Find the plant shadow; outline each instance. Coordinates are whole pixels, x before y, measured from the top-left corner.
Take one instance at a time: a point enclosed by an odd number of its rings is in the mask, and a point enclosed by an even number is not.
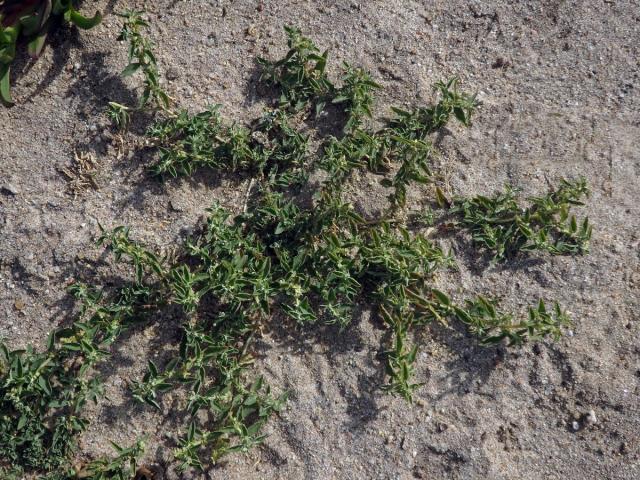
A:
[[[505,359],[506,351],[503,346],[497,346],[489,347],[480,345],[477,340],[470,336],[462,324],[456,322],[446,327],[435,321],[428,330],[428,335],[438,344],[445,347],[452,357],[445,364],[445,369],[448,373],[445,384],[451,384],[451,388],[442,390],[430,400],[435,403],[449,396],[464,396],[476,390],[478,386],[487,382],[492,373]]]
[[[56,29],[54,24],[52,27],[53,33],[50,34],[48,43],[44,49],[52,49],[52,61],[43,79],[33,88],[32,92],[26,95],[30,100],[41,96],[64,71],[71,57],[71,49],[81,47],[80,37],[77,29],[66,26],[61,26]],[[13,76],[12,83],[17,84],[26,79],[38,60],[34,60],[27,55],[26,49],[23,44],[19,45],[16,57],[12,64],[12,70]]]
[[[64,71],[68,66],[72,49],[82,47],[78,28],[64,22],[59,18],[55,18],[52,23],[44,49],[52,49],[52,60],[44,78],[37,84],[31,93],[27,95],[30,99],[40,97]],[[14,77],[13,82],[18,83],[27,77],[37,61],[30,58],[27,54],[25,44],[21,42],[15,59],[11,66]],[[103,14],[112,14],[118,0],[109,0],[104,10]],[[81,0],[80,4],[85,3]]]

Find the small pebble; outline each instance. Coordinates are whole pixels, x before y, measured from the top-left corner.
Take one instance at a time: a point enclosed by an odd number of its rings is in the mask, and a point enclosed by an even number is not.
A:
[[[580,425],[578,421],[574,420],[572,423],[572,428],[574,431],[578,431],[580,429]]]
[[[19,192],[19,191],[13,184],[9,183],[5,183],[0,189],[10,194],[16,196]]]
[[[178,79],[180,75],[178,69],[171,67],[167,69],[166,73],[166,77],[167,79],[172,81]]]
[[[585,418],[585,424],[589,426],[591,426],[597,423],[597,418],[595,413],[594,410],[590,410],[587,414]]]

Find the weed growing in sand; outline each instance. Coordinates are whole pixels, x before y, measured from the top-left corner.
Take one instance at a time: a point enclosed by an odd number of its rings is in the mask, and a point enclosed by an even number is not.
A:
[[[299,29],[292,27],[285,27],[289,50],[283,59],[275,61],[259,58],[258,62],[262,67],[262,73],[260,79],[280,89],[280,106],[291,108],[295,111],[299,111],[312,104],[317,114],[322,111],[336,89],[326,74],[326,67],[328,51],[321,53],[317,46],[308,38],[303,36]]]
[[[149,127],[146,136],[158,155],[151,171],[162,178],[191,175],[201,168],[249,179],[244,206],[234,215],[217,204],[208,209],[206,224],[170,257],[137,242],[127,228],[102,229],[98,243],[131,266],[131,278],[111,294],[78,283],[71,288],[81,305],[80,317],[72,326],[52,333],[47,352],[4,350],[0,370],[0,453],[12,464],[39,471],[59,471],[74,451],[75,437],[87,427],[81,406],[103,395],[94,367],[109,356],[109,348],[128,327],[157,321],[166,309],[179,310],[182,337],[176,357],[159,363],[150,361],[142,379],[129,381],[132,398],[162,412],[164,393],[182,389],[187,417],[174,456],[182,469],[203,469],[229,453],[246,451],[263,441],[262,426],[282,408],[286,395],[274,394],[261,376],[252,373],[252,341],[273,318],[293,329],[317,322],[333,324],[343,333],[365,307],[390,332],[385,343],[387,383],[381,388],[410,401],[421,384],[414,379],[419,348],[412,335],[436,322],[445,327],[456,321],[487,346],[503,341],[515,345],[549,336],[557,338],[570,320],[557,303],[550,309],[540,299],[524,319],[500,311],[496,301],[479,296],[458,300],[435,286],[438,272],[455,267],[455,259],[422,230],[410,228],[405,219],[412,217],[413,190],[419,185],[427,185],[441,211],[458,219],[456,227],[471,231],[474,240],[500,260],[518,252],[537,250],[556,254],[583,253],[592,230],[586,219],[580,226],[569,210],[587,191],[583,181],[565,182],[549,194],[531,199],[531,207],[519,208],[511,190],[495,197],[455,198],[450,202],[434,184],[433,134],[453,120],[468,126],[478,105],[474,96],[459,92],[456,79],[436,84],[437,99],[432,106],[394,110],[394,117],[378,130],[368,128],[367,119],[373,116],[373,92],[380,88],[364,70],[347,65],[340,81],[331,81],[326,70],[328,57],[297,29],[287,28],[289,50],[282,60],[261,60],[263,80],[280,92],[279,105],[246,127],[223,119],[218,105],[193,114],[186,111],[166,112],[168,97],[160,93],[154,58],[138,30],[145,25],[137,11],[128,13],[123,36],[131,44],[129,74],[142,69],[146,80],[141,106],[153,101],[163,117]],[[354,176],[373,173],[388,190],[388,204],[379,215],[365,219],[349,200]],[[134,471],[138,447],[118,451],[116,459],[94,462],[97,478],[122,478]],[[331,121],[328,116],[309,118],[311,112],[321,113],[330,103],[343,110],[340,136],[323,136],[316,122]],[[429,208],[417,212],[418,223],[433,224],[440,215]],[[112,111],[113,119],[125,126],[130,109]],[[309,146],[312,142],[321,146],[319,155]]]
[[[519,251],[545,250],[552,254],[587,253],[592,230],[587,217],[579,223],[570,212],[570,207],[574,205],[583,205],[582,200],[589,192],[584,178],[576,181],[563,180],[558,188],[544,196],[531,198],[529,207],[523,208],[516,202],[515,191],[508,186],[503,192],[492,197],[478,196],[469,199],[456,197],[452,211],[461,215],[460,224],[470,231],[474,242],[493,253],[493,261],[499,261]]]
[[[113,457],[107,457],[98,459],[88,463],[75,472],[73,478],[93,480],[151,480],[152,477],[145,468],[137,468],[137,463],[140,457],[144,452],[145,445],[143,441],[137,441],[132,447],[122,447],[112,442],[112,446],[116,453]]]
[[[0,459],[0,466],[12,466],[21,473],[23,469],[50,472],[50,478],[76,478],[69,462],[70,456],[76,451],[76,436],[87,428],[88,420],[81,414],[87,401],[96,401],[104,394],[101,383],[94,368],[109,355],[109,348],[118,337],[137,317],[142,304],[147,302],[149,291],[131,286],[123,288],[108,302],[101,291],[94,290],[82,284],[75,284],[69,289],[81,305],[78,319],[69,327],[57,329],[49,335],[46,352],[38,353],[32,347],[22,350],[12,350],[0,343]],[[116,478],[112,477],[87,477],[92,478]]]
[[[264,69],[263,80],[279,88],[281,94],[279,106],[249,128],[223,122],[217,106],[193,116],[182,111],[177,117],[158,122],[147,131],[161,155],[153,170],[156,174],[191,175],[200,167],[252,176],[258,183],[247,209],[231,222],[241,235],[256,242],[254,258],[259,259],[266,275],[253,280],[261,293],[249,297],[265,306],[265,316],[275,308],[301,324],[320,320],[346,327],[352,321],[354,305],[360,302],[378,305],[381,316],[396,337],[388,355],[387,370],[391,380],[385,388],[408,399],[418,385],[410,382],[418,346],[409,346],[408,331],[436,320],[446,325],[451,318],[462,322],[487,345],[505,337],[513,343],[557,333],[567,319],[556,304],[552,314],[547,314],[543,302],[531,309],[529,321],[515,321],[512,315],[497,312],[493,302],[480,297],[457,306],[446,294],[432,287],[432,280],[438,269],[453,267],[453,259],[421,234],[407,231],[400,220],[407,203],[407,189],[414,183],[429,183],[431,176],[430,157],[434,148],[428,137],[453,118],[468,126],[477,104],[475,97],[458,91],[456,79],[435,84],[440,97],[436,105],[409,110],[393,109],[396,115],[384,128],[373,132],[362,127],[364,118],[371,116],[372,92],[377,86],[364,71],[347,66],[342,86],[337,86],[325,75],[327,56],[297,30],[288,28],[289,50],[283,59],[274,61],[259,60]],[[388,210],[378,219],[364,220],[344,197],[345,188],[355,170],[366,170],[385,177],[380,182],[391,190]],[[320,139],[325,151],[318,159],[308,153],[307,139],[295,129],[300,120],[298,112],[321,111],[329,101],[343,105],[348,114],[343,136]],[[300,196],[307,178],[320,169],[325,178],[313,196],[312,204],[305,206]],[[568,194],[550,194],[551,204],[546,201],[546,220],[558,214],[561,222],[565,207],[559,205]],[[202,291],[211,292],[194,280],[184,290],[187,298],[200,298]],[[196,279],[202,272],[185,272],[185,278]],[[438,204],[449,203],[439,190]],[[227,278],[230,289],[236,278]],[[163,376],[154,381],[164,384]],[[558,248],[556,253],[569,253]]]
[[[130,122],[131,113],[146,108],[150,103],[155,109],[163,110],[168,112],[171,101],[168,95],[160,84],[160,77],[155,56],[152,50],[153,44],[149,39],[142,35],[141,30],[149,26],[148,22],[143,17],[143,11],[128,10],[119,15],[124,18],[124,25],[117,40],[129,42],[129,63],[120,75],[125,78],[131,76],[140,71],[143,75],[143,82],[144,88],[137,107],[126,106],[116,102],[109,102],[107,114],[117,127],[121,129],[126,129]]]

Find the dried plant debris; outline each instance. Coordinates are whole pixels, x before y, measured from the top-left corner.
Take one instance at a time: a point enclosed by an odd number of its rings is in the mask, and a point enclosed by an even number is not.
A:
[[[65,177],[67,181],[67,188],[69,193],[75,198],[89,189],[99,190],[99,186],[97,179],[99,172],[99,166],[94,156],[88,152],[75,152],[73,162],[70,167],[61,167],[59,170]]]
[[[321,51],[297,29],[287,28],[289,51],[281,61],[261,60],[263,79],[280,92],[279,105],[248,126],[224,120],[217,105],[198,113],[157,111],[161,117],[146,132],[159,157],[150,170],[162,178],[189,175],[202,168],[250,177],[250,186],[242,212],[235,216],[217,204],[209,208],[205,225],[169,258],[136,241],[127,227],[101,228],[99,244],[114,254],[115,261],[130,265],[130,279],[118,289],[101,289],[77,283],[70,288],[81,306],[79,318],[69,327],[52,331],[46,351],[0,349],[0,454],[7,466],[52,474],[51,478],[68,478],[67,459],[75,455],[77,435],[85,431],[88,421],[82,414],[84,404],[102,398],[104,390],[93,368],[109,358],[110,348],[126,330],[158,321],[159,314],[167,308],[179,308],[182,337],[176,357],[159,365],[149,359],[145,376],[129,381],[131,398],[162,412],[164,393],[177,389],[185,391],[188,417],[173,456],[182,470],[203,469],[232,452],[245,452],[264,441],[263,425],[285,404],[286,393],[275,393],[260,375],[253,372],[252,341],[276,314],[302,326],[316,322],[335,324],[342,330],[355,321],[355,305],[366,305],[389,331],[389,343],[385,346],[387,383],[381,388],[410,401],[421,383],[414,378],[419,348],[412,335],[436,322],[446,327],[457,321],[486,346],[502,342],[514,345],[547,337],[557,338],[570,319],[556,302],[550,308],[539,298],[524,317],[500,311],[496,300],[470,294],[460,301],[435,286],[438,272],[456,267],[452,254],[404,223],[411,206],[408,193],[411,184],[433,184],[432,135],[453,119],[468,126],[478,105],[474,96],[459,91],[456,79],[435,84],[438,97],[434,105],[407,110],[394,109],[395,116],[377,131],[368,127],[374,104],[373,92],[380,88],[364,70],[346,64],[343,78],[334,84],[325,73],[329,54]],[[586,219],[579,224],[569,211],[588,192],[584,180],[566,181],[549,194],[531,199],[527,209],[519,206],[511,189],[497,196],[447,199],[437,187],[432,201],[439,209],[424,208],[413,213],[416,221],[427,226],[437,224],[443,213],[458,217],[454,227],[471,231],[475,241],[501,261],[520,251],[536,250],[555,254],[584,253],[592,230]],[[376,218],[365,220],[345,197],[357,170],[375,173],[389,192],[388,207]],[[129,449],[116,448],[117,457],[93,462],[86,478],[123,478],[134,474],[141,443]],[[331,102],[345,111],[342,137],[321,137],[318,132],[300,130],[300,117],[321,111]],[[146,75],[141,109],[157,94]],[[310,134],[324,146],[318,156],[309,149]],[[129,34],[134,60],[141,39]],[[144,69],[154,62],[147,58],[129,70]],[[309,181],[312,174],[322,172],[320,185]]]

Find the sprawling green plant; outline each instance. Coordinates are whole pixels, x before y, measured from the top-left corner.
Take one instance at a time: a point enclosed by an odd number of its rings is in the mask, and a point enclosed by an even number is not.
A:
[[[162,176],[192,175],[200,167],[251,178],[243,207],[235,217],[217,204],[209,208],[205,226],[169,257],[136,241],[127,227],[102,228],[98,243],[131,266],[131,279],[111,293],[78,283],[71,288],[81,305],[80,318],[69,327],[52,332],[46,351],[0,349],[0,458],[9,459],[1,467],[47,472],[62,480],[75,473],[64,467],[74,450],[76,436],[86,428],[82,405],[103,395],[94,367],[109,356],[110,348],[127,328],[159,320],[166,309],[179,310],[182,336],[177,355],[162,365],[149,361],[143,378],[129,381],[132,398],[155,409],[163,409],[163,394],[176,388],[185,391],[188,416],[174,456],[182,469],[203,469],[231,452],[245,452],[264,441],[263,426],[282,407],[287,395],[273,395],[261,376],[252,374],[252,340],[273,317],[302,325],[322,321],[344,329],[354,320],[356,304],[367,306],[390,332],[386,353],[387,391],[410,401],[420,383],[414,380],[419,345],[412,340],[413,333],[435,322],[445,326],[458,321],[485,346],[503,342],[515,345],[549,336],[557,338],[570,320],[557,303],[550,311],[540,299],[524,319],[500,311],[496,301],[478,295],[458,301],[434,286],[439,271],[456,267],[454,258],[420,230],[412,230],[405,224],[412,185],[432,183],[432,135],[453,119],[468,126],[478,104],[474,97],[458,91],[456,79],[436,84],[437,100],[432,106],[393,111],[396,115],[377,131],[367,127],[365,119],[372,116],[373,91],[379,87],[365,71],[347,65],[341,86],[333,83],[324,71],[328,57],[296,29],[288,28],[289,53],[280,61],[262,60],[264,80],[278,89],[282,102],[247,127],[223,120],[217,105],[194,115],[186,111],[168,112],[158,85],[154,58],[138,29],[145,24],[137,11],[126,15],[125,31],[131,47],[129,71],[144,71],[145,91],[140,108],[153,99],[161,118],[148,128],[149,142],[157,148],[157,160],[151,171]],[[585,182],[566,182],[546,196],[533,198],[527,210],[519,207],[510,192],[495,198],[447,199],[437,187],[434,201],[443,211],[452,205],[461,227],[471,230],[477,242],[493,251],[498,259],[515,250],[540,250],[556,254],[584,252],[592,229],[585,220],[580,228],[568,211],[586,192]],[[352,177],[359,172],[374,173],[389,190],[388,207],[380,215],[365,219],[349,200]],[[345,110],[341,138],[302,133],[301,123],[313,110],[320,111],[330,102]],[[93,479],[130,477],[141,448],[119,449],[115,458],[95,460],[84,469]],[[432,224],[437,216],[429,207],[418,212],[419,222]],[[323,145],[317,154],[307,147],[312,140]]]
[[[160,162],[154,168],[155,173],[192,174],[196,168],[205,167],[223,171],[252,173],[261,182],[248,211],[234,219],[234,225],[242,226],[244,235],[262,241],[259,258],[270,258],[269,275],[258,282],[270,286],[270,296],[261,299],[301,323],[323,320],[345,326],[351,321],[353,305],[361,299],[379,306],[381,316],[394,334],[394,347],[388,353],[387,371],[392,379],[385,389],[409,399],[417,384],[410,381],[418,347],[409,345],[408,334],[412,328],[438,321],[447,324],[449,318],[460,321],[486,345],[506,338],[514,344],[548,335],[556,336],[568,320],[557,304],[549,315],[542,301],[529,311],[529,321],[516,321],[512,315],[498,312],[494,302],[480,297],[456,306],[445,293],[433,288],[430,281],[438,269],[453,265],[453,259],[421,235],[405,231],[396,213],[406,207],[409,184],[431,182],[430,156],[434,148],[429,137],[453,117],[467,126],[478,104],[475,97],[458,91],[456,79],[435,84],[440,97],[436,105],[410,110],[394,109],[395,115],[384,128],[373,132],[363,127],[363,119],[371,116],[372,91],[379,87],[365,71],[346,65],[342,86],[336,86],[325,73],[329,53],[321,51],[297,29],[287,28],[289,50],[284,58],[274,62],[262,59],[263,79],[280,90],[280,107],[267,115],[288,126],[271,136],[258,125],[248,130],[226,125],[219,115],[219,107],[191,116],[183,112],[179,118],[157,123],[148,132],[160,147]],[[586,220],[578,230],[575,219],[568,220],[569,210],[587,190],[583,182],[563,182],[560,188],[548,196],[532,199],[533,206],[515,223],[537,239],[525,247],[555,253],[583,252],[591,230]],[[273,149],[276,139],[295,139],[300,137],[291,126],[298,111],[322,110],[328,101],[343,106],[348,114],[344,137],[323,139],[324,152],[319,159],[310,158],[305,141],[296,141],[292,150]],[[379,219],[365,222],[343,198],[345,187],[355,170],[367,170],[384,177],[381,183],[391,189],[389,210]],[[456,213],[466,212],[460,225],[485,231],[500,227],[512,217],[494,218],[474,210],[476,199],[455,199]],[[324,181],[315,193],[313,206],[303,207],[292,194],[290,169],[296,169],[295,179],[305,179],[316,169],[325,171]],[[435,202],[444,208],[450,204],[438,188]],[[503,241],[524,249],[523,241],[516,237]],[[278,151],[277,162],[269,162]],[[433,212],[429,211],[429,221],[433,221]],[[228,152],[242,152],[234,157]],[[265,144],[273,147],[265,152]]]
[[[260,182],[249,210],[236,218],[233,225],[242,226],[242,235],[260,242],[258,258],[269,259],[268,276],[255,280],[269,294],[260,298],[272,309],[276,306],[298,323],[322,320],[345,326],[351,321],[353,305],[363,298],[379,306],[382,318],[395,334],[394,348],[388,352],[387,370],[392,380],[386,388],[409,399],[417,384],[409,383],[417,349],[408,345],[409,329],[435,321],[446,324],[449,317],[461,321],[487,345],[506,337],[512,343],[556,333],[568,320],[556,304],[554,316],[546,313],[543,302],[529,311],[530,321],[515,321],[512,315],[498,313],[493,302],[481,297],[456,306],[446,294],[433,288],[430,283],[438,268],[451,266],[454,260],[420,234],[412,234],[403,228],[396,211],[406,208],[408,187],[413,183],[428,183],[431,177],[430,156],[434,148],[429,137],[453,117],[466,126],[478,104],[475,97],[458,91],[456,79],[435,84],[440,97],[436,105],[409,110],[394,109],[395,115],[384,128],[374,132],[363,128],[363,119],[371,116],[372,91],[379,87],[365,71],[346,65],[342,86],[336,86],[325,74],[328,53],[321,51],[297,29],[287,28],[289,51],[283,59],[274,62],[261,59],[264,70],[263,79],[281,91],[280,108],[267,113],[267,118],[277,119],[280,127],[274,132],[259,122],[249,129],[232,124],[226,127],[217,107],[192,116],[183,111],[178,117],[156,123],[148,132],[160,149],[160,162],[153,167],[156,174],[191,174],[199,167],[252,174]],[[348,114],[344,137],[324,139],[324,154],[314,160],[307,151],[306,140],[292,126],[298,111],[322,110],[328,101],[343,106]],[[364,221],[342,197],[353,171],[364,169],[385,177],[381,183],[391,189],[389,210],[376,221]],[[565,227],[569,207],[586,187],[582,184],[564,182],[558,192],[533,200],[535,207],[526,217],[529,224],[543,225],[547,230],[535,234],[543,240],[548,239],[552,222],[554,238],[561,232],[572,234],[574,219]],[[303,208],[289,188],[302,182],[316,169],[325,171],[325,179],[314,195],[314,204]],[[568,254],[569,250],[559,239],[552,246],[540,240],[528,248]],[[449,202],[438,188],[437,202],[442,208]],[[489,229],[492,219],[486,217],[476,222]],[[196,288],[188,296],[200,297]],[[475,200],[456,199],[457,204]]]
[[[10,89],[10,67],[15,58],[18,41],[23,37],[27,43],[29,55],[36,58],[40,55],[51,27],[57,22],[59,17],[83,29],[90,29],[99,23],[102,17],[98,11],[92,18],[83,17],[75,8],[73,0],[0,0],[0,100],[8,104],[13,104]]]

